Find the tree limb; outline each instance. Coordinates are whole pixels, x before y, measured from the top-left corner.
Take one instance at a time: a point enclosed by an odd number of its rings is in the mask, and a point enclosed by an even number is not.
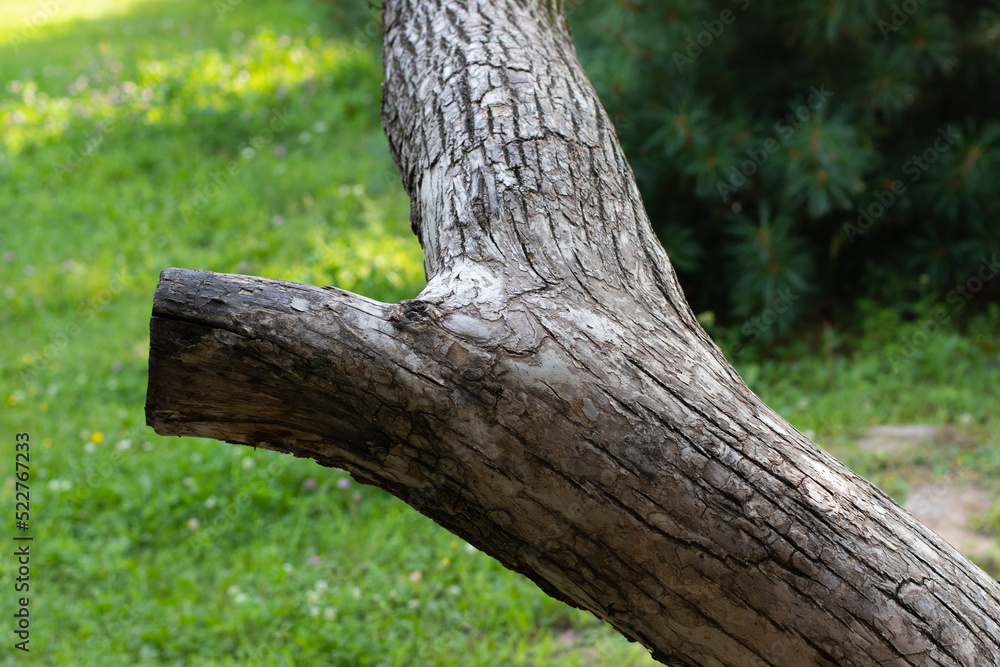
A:
[[[484,2],[386,0],[384,125],[411,201],[411,220],[425,250],[428,285],[418,298],[391,306],[335,289],[174,268],[164,272],[153,304],[147,420],[162,434],[206,436],[309,457],[387,490],[560,599],[593,612],[664,660],[710,665],[975,665],[1000,655],[1000,586],[879,491],[824,452],[761,402],[745,385],[695,320],[651,228],[613,129],[575,58],[565,21],[554,3],[531,0]]]

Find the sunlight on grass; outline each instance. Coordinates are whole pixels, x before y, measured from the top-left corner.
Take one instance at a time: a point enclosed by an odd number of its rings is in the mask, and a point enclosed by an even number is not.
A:
[[[375,223],[363,232],[357,232],[348,237],[342,236],[331,239],[322,233],[314,236],[315,253],[308,262],[292,268],[291,275],[293,280],[310,284],[321,284],[325,282],[350,291],[373,294],[386,294],[391,302],[404,297],[409,286],[423,279],[423,266],[420,258],[412,253],[409,245],[390,237]]]
[[[166,60],[145,60],[137,62],[138,74],[135,81],[121,79],[123,65],[107,47],[99,49],[102,53],[68,85],[65,96],[52,96],[39,90],[38,82],[14,79],[6,83],[7,99],[0,99],[0,126],[4,129],[0,144],[12,156],[21,153],[25,147],[61,139],[74,123],[80,127],[97,126],[97,132],[80,146],[82,152],[91,152],[103,136],[123,121],[151,124],[163,123],[186,124],[197,110],[220,110],[246,106],[257,101],[295,103],[286,96],[308,82],[315,88],[332,85],[344,71],[358,69],[369,56],[331,39],[324,41],[318,35],[290,37],[262,28],[248,38],[236,32],[233,37],[240,43],[235,52],[224,53],[217,49],[205,49]]]
[[[2,0],[0,4],[0,44],[10,44],[16,46],[40,37],[44,37],[46,30],[71,21],[82,19],[91,19],[126,13],[151,0]]]

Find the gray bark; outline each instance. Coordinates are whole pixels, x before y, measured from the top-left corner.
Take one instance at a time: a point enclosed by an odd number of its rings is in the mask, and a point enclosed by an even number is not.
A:
[[[604,110],[578,63],[561,7],[547,0],[385,0],[383,123],[411,201],[411,221],[425,251],[428,285],[416,300],[386,305],[342,290],[174,268],[164,272],[153,304],[147,420],[161,434],[205,436],[309,457],[387,490],[558,598],[594,613],[664,662],[697,665],[989,665],[1000,655],[1000,586],[883,494],[804,437],[751,392],[695,320],[647,218],[632,176]]]

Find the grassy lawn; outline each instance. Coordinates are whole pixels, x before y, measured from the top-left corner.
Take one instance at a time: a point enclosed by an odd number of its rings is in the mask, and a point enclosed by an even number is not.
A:
[[[646,654],[588,614],[567,608],[389,495],[308,461],[208,440],[158,437],[143,423],[149,314],[160,269],[179,266],[335,285],[389,302],[416,295],[423,286],[422,252],[409,230],[407,202],[379,124],[381,68],[371,11],[362,2],[137,0],[121,1],[0,2],[0,437],[11,446],[18,431],[31,435],[31,654],[12,651],[9,630],[14,604],[12,558],[0,559],[4,639],[0,664],[67,665],[647,665]],[[892,348],[913,336],[934,295],[910,313],[867,307],[852,328],[825,330],[774,357],[751,347],[736,360],[743,377],[777,410],[899,498],[905,497],[908,476],[917,468],[941,475],[962,471],[1000,492],[999,312],[977,315],[961,332],[942,328],[906,357]],[[856,431],[876,422],[955,424],[972,433],[976,444],[893,463],[851,450]],[[3,508],[14,508],[13,446],[0,457]],[[733,332],[712,331],[726,350],[740,342]],[[1000,531],[1000,515],[984,518],[984,530]]]

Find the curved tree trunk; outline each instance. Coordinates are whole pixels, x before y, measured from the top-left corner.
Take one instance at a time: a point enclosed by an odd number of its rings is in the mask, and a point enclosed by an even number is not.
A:
[[[561,600],[591,611],[665,661],[697,665],[987,665],[1000,657],[1000,586],[878,490],[825,453],[760,401],[745,385],[693,317],[650,224],[614,132],[577,60],[561,9],[555,0],[385,0],[384,126],[412,203],[411,220],[426,253],[427,287],[416,300],[386,305],[347,292],[250,277],[173,269],[164,272],[154,303],[147,418],[160,434],[207,436],[310,457],[389,491]]]

